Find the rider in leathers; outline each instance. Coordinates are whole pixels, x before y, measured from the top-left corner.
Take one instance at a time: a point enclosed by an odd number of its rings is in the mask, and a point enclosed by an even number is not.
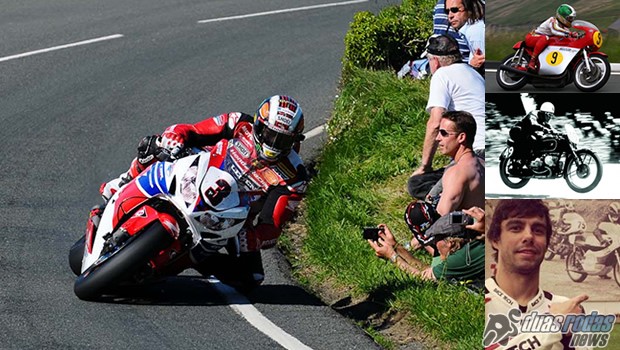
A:
[[[295,100],[287,96],[275,95],[263,101],[254,116],[236,112],[219,115],[194,124],[176,124],[165,129],[161,136],[157,135],[145,137],[138,146],[138,157],[133,160],[129,170],[118,178],[102,185],[100,192],[106,201],[122,186],[135,177],[164,154],[174,155],[184,148],[212,146],[222,139],[227,139],[232,146],[229,150],[233,164],[231,174],[247,189],[253,191],[264,191],[262,198],[253,205],[244,230],[239,235],[240,257],[228,255],[213,255],[198,259],[192,255],[192,267],[207,276],[213,274],[225,283],[244,288],[258,285],[265,279],[259,250],[274,247],[285,223],[290,220],[305,192],[307,184],[307,172],[298,153],[300,143],[303,139],[304,117],[300,106]]]
[[[554,116],[555,108],[553,104],[549,102],[544,102],[539,110],[531,111],[510,130],[510,135],[516,144],[515,151],[517,151],[518,158],[525,159],[533,155],[535,150],[542,149],[544,137],[548,135],[554,134],[555,132],[549,123],[550,119]]]

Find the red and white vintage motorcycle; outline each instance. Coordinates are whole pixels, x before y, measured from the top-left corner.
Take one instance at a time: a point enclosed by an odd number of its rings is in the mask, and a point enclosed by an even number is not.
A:
[[[506,90],[517,90],[529,83],[536,87],[563,87],[573,82],[579,90],[587,92],[595,91],[606,85],[611,73],[611,67],[606,54],[599,51],[603,42],[602,34],[595,25],[586,21],[575,20],[572,27],[581,34],[576,38],[551,37],[548,45],[539,56],[539,69],[537,73],[528,72],[527,67],[534,49],[526,46],[524,41],[519,41],[512,48],[517,51],[503,59],[496,73],[496,79],[499,86]]]
[[[180,158],[172,162],[156,162],[112,196],[104,210],[97,228],[90,220],[86,234],[71,248],[69,259],[72,270],[78,275],[74,287],[74,292],[80,299],[89,300],[95,299],[106,293],[110,288],[125,284],[136,284],[158,277],[178,273],[184,269],[189,257],[193,263],[211,254],[238,254],[238,235],[249,215],[250,205],[265,193],[246,189],[242,178],[251,174],[236,175],[231,167],[230,141],[222,140],[208,151],[203,151]]]

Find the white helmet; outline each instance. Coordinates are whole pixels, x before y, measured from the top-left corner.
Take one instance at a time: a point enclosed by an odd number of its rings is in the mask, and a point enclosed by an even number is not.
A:
[[[581,233],[585,232],[587,228],[586,223],[583,217],[579,214],[572,212],[574,213],[568,213],[564,214],[562,218],[562,222],[564,229],[560,234],[570,234],[577,233],[581,232]]]
[[[553,114],[555,113],[555,109],[554,105],[550,102],[544,102],[541,107],[540,110],[547,113],[551,113]]]

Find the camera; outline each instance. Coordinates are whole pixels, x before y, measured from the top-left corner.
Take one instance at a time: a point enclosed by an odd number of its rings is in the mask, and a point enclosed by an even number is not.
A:
[[[454,211],[456,212],[451,212],[449,215],[449,223],[452,224],[466,225],[470,225],[474,223],[474,218],[469,215],[461,211]]]
[[[382,228],[374,227],[365,227],[363,230],[363,238],[367,240],[369,240],[378,241],[379,237],[379,233],[383,231],[383,229]]]

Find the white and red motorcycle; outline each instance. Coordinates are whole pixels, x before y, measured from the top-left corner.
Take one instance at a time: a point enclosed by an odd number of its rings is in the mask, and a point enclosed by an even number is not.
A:
[[[516,52],[502,60],[496,74],[496,79],[499,86],[506,90],[517,90],[529,83],[538,88],[543,87],[563,87],[573,82],[580,91],[593,92],[603,87],[607,82],[611,73],[611,67],[606,54],[600,51],[603,41],[601,32],[594,24],[581,20],[573,21],[573,28],[582,34],[575,38],[551,37],[548,45],[539,55],[540,67],[537,73],[528,72],[527,66],[533,53],[533,48],[527,47],[524,40],[518,42],[512,47]]]
[[[243,183],[243,178],[251,173],[237,174],[231,168],[230,141],[222,140],[208,151],[201,151],[170,162],[156,162],[123,187],[108,201],[97,228],[90,221],[85,235],[71,249],[69,259],[72,270],[78,275],[74,287],[74,292],[80,299],[91,300],[102,296],[111,288],[125,284],[141,283],[150,279],[178,273],[187,267],[189,260],[195,264],[211,254],[238,254],[238,234],[243,228],[249,214],[251,204],[263,195],[263,191],[249,190]]]
[[[591,244],[587,243],[583,235],[579,234],[569,236],[570,243],[573,248],[566,259],[566,271],[571,280],[578,282],[582,282],[590,275],[606,276],[609,272],[613,271],[614,278],[618,286],[620,286],[620,225],[610,222],[602,222],[598,224],[598,228],[606,237],[605,243]],[[577,221],[577,227],[585,227],[585,220],[579,214],[573,213],[572,219]]]

